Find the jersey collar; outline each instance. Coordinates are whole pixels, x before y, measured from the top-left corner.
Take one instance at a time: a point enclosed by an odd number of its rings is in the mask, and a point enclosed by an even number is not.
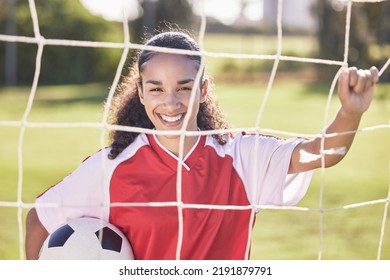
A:
[[[153,150],[155,150],[162,160],[173,170],[177,170],[179,161],[188,172],[195,165],[199,158],[205,146],[206,136],[202,135],[199,136],[197,141],[195,144],[183,160],[182,160],[177,156],[164,147],[158,140],[155,134],[147,134],[148,140]]]

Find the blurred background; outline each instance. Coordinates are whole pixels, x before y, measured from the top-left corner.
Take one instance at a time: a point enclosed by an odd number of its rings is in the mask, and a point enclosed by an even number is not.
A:
[[[46,38],[96,41],[123,42],[122,21],[122,13],[124,2],[126,2],[132,43],[142,43],[145,37],[169,23],[175,23],[197,35],[200,27],[201,0],[138,0],[116,1],[100,0],[53,0],[49,1],[35,0],[41,35]],[[277,0],[209,0],[204,2],[204,9],[207,16],[206,39],[205,49],[209,51],[267,54],[274,54],[277,48],[274,41],[270,47],[268,41],[276,35]],[[288,41],[284,44],[283,55],[304,56],[335,60],[343,60],[344,50],[346,1],[340,0],[286,0],[283,6],[283,36],[303,38],[293,47]],[[54,46],[45,47],[40,80],[40,84],[60,84],[111,81],[116,68],[121,50],[81,48],[70,48]],[[350,38],[349,63],[361,67],[367,67],[371,65],[383,65],[389,56],[390,28],[390,9],[389,0],[379,3],[353,4]],[[3,63],[0,69],[0,85],[27,85],[31,84],[35,66],[36,45],[0,42],[0,59]],[[28,0],[0,0],[0,20],[1,34],[33,37],[33,29]],[[235,73],[252,74],[267,69],[272,62],[266,61],[248,62],[242,66],[231,60],[227,59],[220,63],[213,74],[218,76],[230,71]],[[306,64],[291,62],[281,66],[286,70],[294,71]],[[389,82],[388,70],[382,78]],[[230,40],[226,35],[233,36]]]
[[[388,126],[390,117],[390,72],[388,68],[381,77],[372,106],[363,119],[361,128],[380,127],[366,132],[359,132],[347,158],[334,168],[327,169],[324,176],[320,171],[316,172],[308,194],[298,206],[317,209],[322,201],[322,207],[335,210],[322,214],[318,211],[294,211],[266,210],[258,216],[253,236],[252,259],[316,259],[320,251],[325,259],[390,259],[390,219],[382,221],[387,209],[384,201],[343,211],[342,206],[368,201],[384,200],[389,197],[389,185],[390,135]],[[131,43],[141,43],[152,34],[173,24],[188,30],[197,38],[200,27],[202,6],[199,0],[35,0],[41,36],[50,39],[63,39],[83,41],[123,42],[123,6],[125,1]],[[30,122],[101,122],[103,105],[113,81],[123,49],[55,46],[44,46],[39,83],[33,105],[27,119]],[[0,125],[0,202],[16,202],[19,198],[25,203],[33,203],[36,196],[74,170],[83,159],[100,148],[100,128],[26,128],[23,140],[23,154],[17,153],[21,127]],[[293,61],[281,61],[261,122],[260,127],[294,133],[320,133],[324,124],[325,108],[332,80],[339,69],[338,65],[305,63]],[[238,54],[277,54],[277,0],[206,0],[203,5],[207,20],[204,47],[205,51]],[[282,8],[282,55],[296,57],[343,61],[344,52],[347,0],[284,0]],[[254,127],[274,61],[264,60],[206,57],[206,70],[214,79],[217,98],[233,127]],[[374,66],[381,68],[390,57],[390,0],[373,3],[352,3],[348,63],[359,68]],[[0,121],[20,121],[25,111],[36,65],[37,44],[0,41]],[[0,34],[30,37],[35,37],[28,0],[0,0]],[[18,207],[0,206],[0,259],[22,259],[18,234],[23,231],[17,223]],[[23,158],[23,193],[18,194],[18,155]],[[333,96],[330,111],[330,119],[339,107],[338,98]],[[136,51],[131,50],[122,74],[126,74]],[[325,190],[321,199],[321,187]]]

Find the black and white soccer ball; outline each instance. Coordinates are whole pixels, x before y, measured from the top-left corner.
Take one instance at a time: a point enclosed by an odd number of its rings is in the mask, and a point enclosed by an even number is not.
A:
[[[40,260],[127,260],[134,260],[134,255],[130,243],[124,234],[118,228],[111,224],[100,219],[86,217],[71,220],[66,224],[62,226],[48,236],[42,246],[39,257]]]

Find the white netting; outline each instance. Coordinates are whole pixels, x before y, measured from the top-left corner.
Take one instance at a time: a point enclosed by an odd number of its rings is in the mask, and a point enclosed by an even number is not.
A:
[[[295,133],[267,128],[260,128],[260,123],[272,89],[280,61],[294,61],[308,63],[340,66],[340,68],[348,66],[349,34],[350,30],[351,10],[353,2],[381,2],[379,1],[359,0],[349,1],[345,0],[347,7],[345,29],[344,59],[340,61],[302,57],[286,56],[282,54],[283,35],[282,22],[282,10],[283,0],[278,0],[277,29],[277,35],[278,41],[276,54],[272,55],[256,54],[242,54],[209,52],[203,49],[206,26],[206,16],[202,13],[199,34],[200,56],[205,57],[246,59],[255,60],[270,60],[274,62],[264,97],[257,115],[255,127],[251,127],[214,131],[192,132],[186,131],[183,127],[182,131],[160,131],[131,127],[123,127],[107,124],[109,107],[130,49],[143,49],[156,50],[161,52],[187,54],[198,54],[191,51],[167,49],[155,47],[147,47],[143,45],[131,43],[127,20],[124,16],[123,25],[124,43],[67,40],[44,38],[40,33],[37,14],[34,0],[29,0],[30,11],[33,24],[34,37],[4,35],[0,34],[0,41],[34,44],[38,45],[34,77],[27,104],[22,119],[18,121],[0,120],[0,127],[20,127],[17,156],[18,160],[18,178],[17,201],[0,201],[0,207],[14,207],[18,208],[19,240],[20,258],[24,259],[24,241],[23,210],[33,207],[35,204],[25,203],[22,198],[23,190],[23,142],[26,128],[101,128],[101,146],[105,147],[105,137],[107,130],[119,130],[167,135],[172,134],[181,134],[179,158],[183,159],[184,135],[206,135],[229,132],[236,133],[244,130],[256,133],[284,135],[290,137],[322,137],[322,152],[316,156],[322,158],[322,163],[324,167],[324,154],[343,153],[340,149],[324,151],[323,147],[324,139],[328,137],[336,137],[337,133],[329,134],[325,133],[329,118],[330,104],[340,71],[336,75],[331,85],[325,110],[323,132],[318,134]],[[43,50],[48,46],[58,46],[100,48],[114,48],[123,50],[121,58],[109,93],[101,122],[63,122],[59,123],[49,122],[29,122],[28,118],[36,95],[40,73]],[[318,259],[322,259],[323,227],[323,214],[332,211],[355,208],[375,204],[384,204],[384,209],[381,229],[379,235],[379,244],[377,252],[377,259],[380,259],[385,233],[385,228],[390,200],[390,185],[388,196],[382,199],[361,202],[334,208],[324,208],[322,200],[324,188],[325,174],[325,168],[321,168],[322,174],[319,205],[315,208],[299,207],[283,207],[264,205],[237,206],[225,205],[183,204],[181,197],[181,175],[182,165],[179,160],[177,178],[177,202],[145,203],[116,203],[112,206],[146,206],[150,207],[175,206],[179,208],[179,235],[176,255],[179,260],[183,234],[183,208],[210,209],[224,209],[243,210],[252,209],[251,223],[247,226],[251,229],[256,209],[267,209],[305,211],[312,211],[320,213],[320,221],[319,225],[320,243],[318,254]],[[390,129],[390,123],[361,128],[356,132],[367,132],[382,129]],[[379,76],[390,66],[390,57],[379,71]],[[249,252],[251,236],[248,237],[247,256]],[[312,160],[312,155],[303,155],[308,161]],[[188,123],[190,113],[187,113],[184,126]],[[194,94],[190,102],[190,109],[194,101]],[[46,205],[51,208],[57,205]],[[200,79],[199,72],[196,79]],[[345,133],[353,133],[353,130]],[[203,1],[203,5],[208,4]]]

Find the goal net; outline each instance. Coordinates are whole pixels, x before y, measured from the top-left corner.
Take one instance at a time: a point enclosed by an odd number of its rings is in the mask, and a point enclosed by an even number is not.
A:
[[[23,105],[23,114],[21,118],[9,119],[0,119],[0,131],[7,132],[17,135],[17,142],[9,152],[12,163],[17,166],[17,174],[11,174],[18,179],[14,181],[7,180],[5,184],[1,183],[0,218],[17,221],[16,227],[8,229],[3,227],[0,230],[0,240],[17,240],[19,257],[24,260],[25,216],[28,209],[34,207],[34,198],[38,193],[31,193],[26,176],[34,176],[34,168],[32,164],[26,164],[26,134],[33,130],[52,130],[54,134],[61,129],[92,129],[101,148],[105,148],[107,131],[116,130],[162,134],[167,132],[128,127],[113,126],[108,123],[109,109],[130,50],[141,49],[145,46],[131,42],[127,20],[125,16],[123,22],[123,42],[97,42],[46,38],[41,35],[39,24],[40,19],[37,14],[34,0],[28,0],[33,26],[34,36],[30,37],[0,34],[0,41],[32,44],[37,46],[35,70],[33,81],[26,101]],[[317,200],[305,201],[293,207],[284,207],[265,205],[250,205],[245,207],[252,210],[252,222],[257,209],[262,209],[263,213],[257,218],[259,226],[255,227],[247,241],[247,257],[250,258],[248,249],[252,248],[252,257],[277,258],[271,255],[257,255],[255,250],[269,250],[284,238],[291,244],[276,249],[296,251],[303,245],[308,245],[310,252],[296,258],[313,258],[317,259],[336,258],[334,252],[328,254],[327,248],[334,251],[348,247],[342,242],[355,238],[363,243],[368,240],[360,240],[361,231],[371,231],[365,237],[375,244],[375,251],[369,254],[370,258],[381,259],[390,257],[390,252],[387,248],[385,258],[382,253],[386,247],[390,247],[390,240],[388,210],[390,199],[390,163],[389,158],[390,142],[383,144],[387,140],[374,137],[372,141],[380,141],[386,150],[381,150],[381,165],[385,157],[386,166],[377,166],[375,162],[363,170],[346,170],[345,172],[362,172],[373,173],[382,172],[377,177],[386,178],[380,187],[383,197],[370,196],[367,200],[355,201],[339,205],[337,196],[348,196],[350,192],[362,192],[352,186],[337,185],[338,178],[331,180],[338,191],[332,192],[331,199],[335,200],[331,206],[323,202],[328,194],[327,183],[330,177],[341,175],[321,168],[317,173],[310,187],[313,191],[312,196],[318,196]],[[184,135],[201,135],[230,132],[234,134],[243,130],[260,134],[273,134],[285,137],[334,137],[338,135],[328,135],[324,132],[332,115],[332,102],[338,77],[342,68],[348,66],[348,55],[350,42],[351,10],[355,2],[381,2],[364,0],[342,1],[346,8],[346,17],[345,26],[339,28],[345,29],[344,55],[342,60],[333,60],[284,55],[283,50],[284,39],[282,19],[284,2],[279,0],[277,7],[277,48],[275,54],[214,52],[206,50],[205,43],[207,19],[202,11],[198,40],[201,47],[200,55],[206,59],[223,59],[227,58],[240,60],[271,61],[272,67],[263,91],[258,90],[259,94],[252,99],[262,99],[257,109],[253,127],[243,127],[217,131],[207,131],[191,132],[183,130],[169,133],[177,133],[182,137],[179,157],[183,158]],[[106,102],[100,121],[57,121],[53,115],[53,120],[35,121],[30,119],[40,85],[39,80],[44,49],[51,46],[94,48],[110,48],[122,50],[122,54],[111,86],[106,97]],[[314,113],[321,114],[322,124],[318,129],[319,133],[309,133],[262,126],[267,110],[271,105],[280,63],[292,61],[316,66],[329,65],[339,68],[329,86],[328,95],[323,106],[323,111]],[[243,210],[243,206],[200,205],[184,204],[181,200],[181,167],[179,163],[177,181],[177,201],[175,205],[179,210],[179,235],[176,255],[179,260],[183,233],[182,215],[185,208],[202,209],[206,208],[217,209]],[[382,135],[390,132],[390,122],[372,124],[359,128],[357,138],[380,131]],[[274,236],[266,236],[272,232],[266,228],[277,227],[280,221],[278,215],[289,213],[284,219],[293,219],[288,226],[295,233],[291,236],[282,234],[283,227],[273,232]],[[372,207],[376,210],[375,222],[363,220],[361,214]],[[343,225],[346,219],[357,219],[360,226],[356,228],[345,229]],[[44,163],[49,173],[56,169],[57,155],[53,155],[53,161]],[[389,69],[390,57],[384,65],[377,65],[380,76]],[[297,228],[297,223],[306,224],[305,233],[316,237],[306,240],[304,234],[299,232],[304,228]],[[189,54],[193,53],[180,50],[171,50],[149,47],[151,50]],[[323,148],[319,157],[323,158],[325,154],[341,152],[336,150],[327,152]],[[3,174],[7,174],[7,162],[0,164]],[[348,235],[342,238],[334,233],[339,230]],[[161,206],[161,204],[145,203],[145,207]],[[81,149],[79,157],[87,156],[86,151]],[[336,235],[335,239],[327,240],[328,235]],[[3,243],[1,250],[11,250]],[[353,215],[343,214],[349,211],[355,211]],[[359,154],[358,149],[350,152]],[[202,1],[203,9],[207,1]],[[4,132],[1,137],[7,137]],[[274,242],[273,245],[264,244]],[[378,145],[374,142],[369,145]]]

